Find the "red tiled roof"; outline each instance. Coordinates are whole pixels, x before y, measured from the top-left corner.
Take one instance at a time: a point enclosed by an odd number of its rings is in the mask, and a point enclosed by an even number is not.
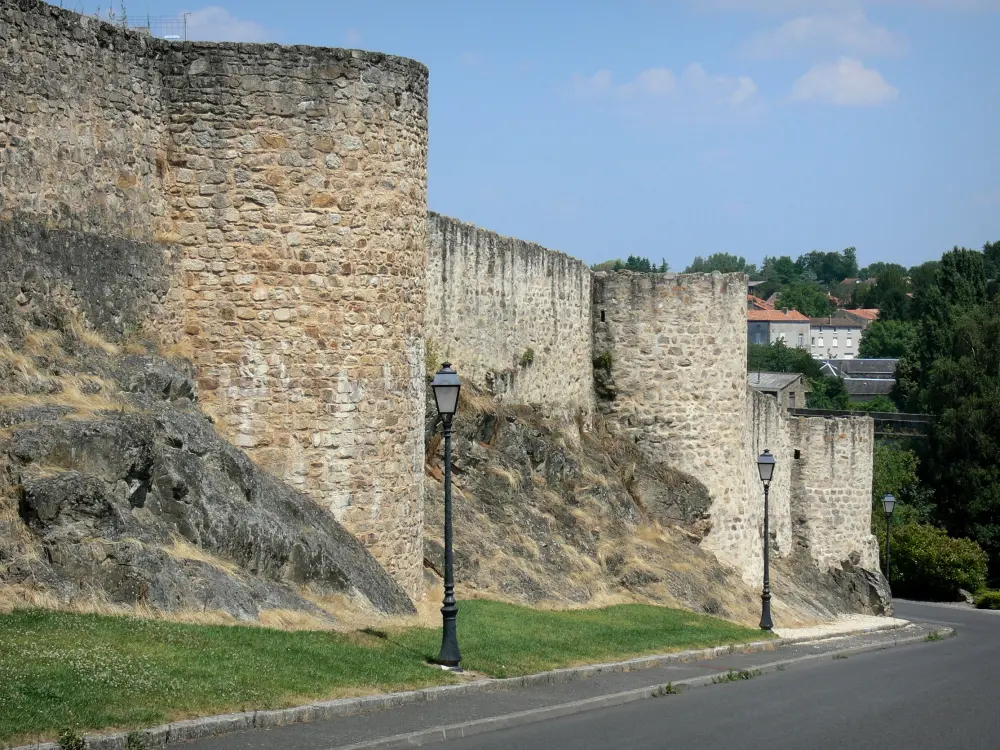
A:
[[[774,304],[753,295],[748,294],[748,303],[752,309],[763,310],[767,310],[774,309]]]
[[[747,310],[747,321],[789,322],[809,322],[809,318],[796,310],[789,310],[787,314],[780,310],[769,309],[767,310]]]
[[[879,310],[874,308],[862,309],[844,310],[844,311],[856,316],[873,321],[877,319],[879,315]]]

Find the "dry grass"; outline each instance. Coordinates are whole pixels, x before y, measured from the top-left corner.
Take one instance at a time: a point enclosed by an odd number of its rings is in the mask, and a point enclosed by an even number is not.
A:
[[[237,575],[241,572],[241,568],[233,562],[220,558],[205,550],[190,543],[178,535],[173,535],[171,544],[161,549],[176,560],[189,560],[207,563],[231,575]]]
[[[85,318],[81,313],[74,312],[69,315],[67,327],[70,333],[77,339],[87,346],[102,351],[109,356],[117,356],[120,350],[119,346],[109,341],[89,326]]]
[[[67,375],[51,379],[59,388],[56,392],[27,394],[19,393],[0,395],[0,408],[15,409],[48,406],[60,406],[72,409],[72,414],[67,417],[86,418],[100,412],[112,411],[127,412],[135,409],[125,401],[109,394],[112,389],[102,387],[101,392],[89,393],[85,391],[87,383],[104,382],[92,377]]]

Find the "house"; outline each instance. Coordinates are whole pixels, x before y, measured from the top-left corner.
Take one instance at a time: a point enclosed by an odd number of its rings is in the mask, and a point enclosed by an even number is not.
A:
[[[842,315],[837,317],[819,318],[810,319],[810,348],[812,356],[818,359],[852,359],[857,356],[864,327],[858,318]]]
[[[867,330],[870,325],[878,319],[879,311],[877,308],[860,308],[858,309],[838,309],[835,314],[839,317],[844,316],[857,319],[862,324],[863,330]]]
[[[895,384],[895,373],[898,359],[833,359],[825,360],[821,366],[821,372],[826,375],[842,378],[851,402],[859,402],[868,401],[879,395],[889,396]]]
[[[786,309],[781,310],[771,309],[760,310],[752,309],[747,311],[748,329],[748,344],[771,344],[782,340],[786,346],[792,347],[807,348],[810,334],[810,322],[809,318],[795,310]]]
[[[800,373],[748,372],[748,383],[754,390],[775,397],[782,408],[788,409],[805,407],[807,393],[811,390],[805,377]]]

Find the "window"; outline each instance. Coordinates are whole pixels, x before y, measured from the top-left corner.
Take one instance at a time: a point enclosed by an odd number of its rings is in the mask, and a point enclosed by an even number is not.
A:
[[[606,320],[605,310],[601,310],[600,316],[601,322],[605,322]]]
[[[804,334],[800,333],[799,335],[798,333],[798,347],[802,347],[804,343]]]
[[[811,337],[811,344],[812,346],[816,346],[816,337]]]
[[[788,404],[790,408],[795,408],[796,404],[796,392],[792,391],[788,393]]]
[[[821,335],[818,340],[818,345],[819,347],[823,347],[824,345],[824,339]]]
[[[786,341],[785,340],[785,332],[784,334],[783,332],[778,335],[778,340],[782,342]]]
[[[846,347],[848,348],[852,348],[852,339],[849,335],[846,341]]]
[[[833,349],[838,347],[838,339],[837,337],[833,337],[832,341],[832,345]]]

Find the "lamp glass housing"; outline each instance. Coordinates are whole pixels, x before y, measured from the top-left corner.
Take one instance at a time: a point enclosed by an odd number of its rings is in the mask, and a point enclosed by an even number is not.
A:
[[[771,482],[776,462],[775,457],[771,454],[769,450],[765,449],[763,453],[759,457],[757,462],[760,478],[762,482]]]
[[[450,363],[444,363],[434,378],[431,384],[434,394],[436,405],[440,415],[445,416],[453,416],[457,410],[461,383],[460,379]]]
[[[885,495],[882,500],[884,510],[887,515],[891,515],[894,512],[895,498],[891,493]]]

